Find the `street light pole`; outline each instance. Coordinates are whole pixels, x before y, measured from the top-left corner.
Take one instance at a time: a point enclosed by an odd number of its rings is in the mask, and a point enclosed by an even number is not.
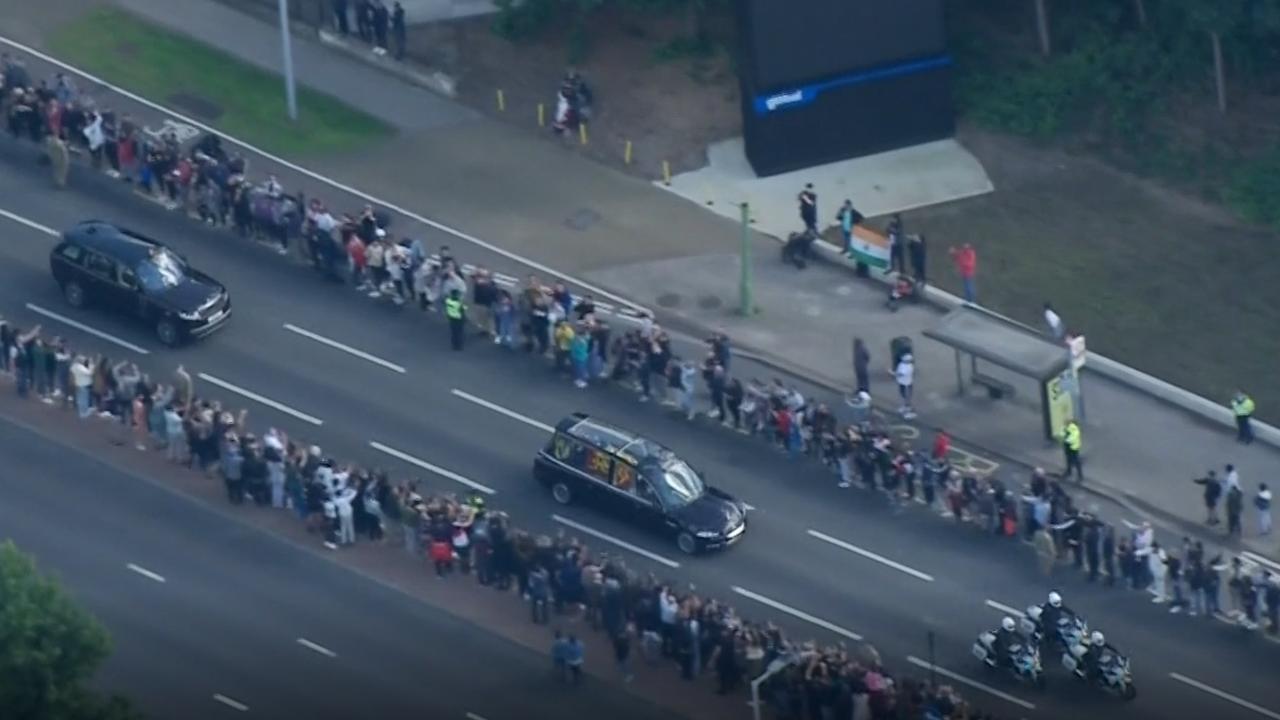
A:
[[[296,93],[289,26],[288,0],[278,0],[285,88],[288,117],[295,122],[298,116],[297,108]]]
[[[753,314],[751,250],[750,241],[750,211],[748,202],[743,202],[740,207],[741,213],[741,249],[740,256],[741,264],[740,287],[740,313],[746,318]]]

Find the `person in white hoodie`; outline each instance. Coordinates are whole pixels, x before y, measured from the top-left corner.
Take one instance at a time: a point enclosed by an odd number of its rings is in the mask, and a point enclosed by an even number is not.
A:
[[[91,397],[90,397],[93,380],[93,371],[87,359],[79,355],[70,366],[70,370],[77,411],[80,418],[87,418],[92,410]]]
[[[1272,493],[1266,483],[1260,483],[1258,492],[1254,499],[1255,507],[1258,513],[1258,528],[1261,535],[1270,535],[1272,527],[1272,517],[1271,513]]]
[[[346,487],[337,493],[333,499],[338,519],[338,532],[337,545],[350,545],[355,543],[354,514],[354,502],[358,493],[354,488]]]
[[[263,439],[270,491],[272,507],[283,509],[285,505],[285,467],[284,460],[286,453],[285,444],[278,431],[274,428],[270,428]]]
[[[1158,543],[1153,543],[1147,557],[1149,569],[1152,579],[1152,585],[1151,590],[1154,595],[1152,603],[1163,603],[1167,601],[1166,593],[1167,555]]]
[[[894,370],[894,374],[898,387],[902,403],[899,412],[906,419],[912,418],[915,414],[911,403],[914,379],[914,359],[912,353],[904,353],[899,360]]]
[[[675,647],[675,635],[679,618],[679,605],[674,595],[669,588],[664,587],[659,594],[658,603],[659,617],[662,629],[662,647],[664,655],[669,656],[673,654]]]

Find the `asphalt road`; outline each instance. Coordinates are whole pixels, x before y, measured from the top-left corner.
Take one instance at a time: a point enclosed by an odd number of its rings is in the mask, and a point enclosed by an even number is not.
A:
[[[551,681],[548,658],[389,589],[131,475],[126,474],[5,421],[0,424],[0,456],[5,457],[5,472],[0,475],[0,529],[38,559],[42,569],[56,573],[113,634],[115,651],[98,681],[105,687],[134,697],[153,718],[233,717],[238,711],[215,696],[246,706],[250,717],[286,718],[420,717],[494,720],[540,717],[565,719],[608,715],[629,720],[659,720],[673,717],[597,682],[569,690]]]
[[[64,333],[78,347],[134,359],[165,378],[179,362],[222,383],[199,382],[201,392],[247,404],[258,421],[319,442],[330,453],[421,475],[431,487],[463,492],[469,482],[493,491],[492,503],[511,510],[522,526],[549,531],[565,527],[557,516],[609,537],[593,540],[633,562],[737,603],[748,616],[774,619],[797,634],[832,639],[866,637],[893,669],[927,656],[926,630],[936,633],[936,662],[973,700],[1007,717],[1280,718],[1280,688],[1271,679],[1278,647],[1257,636],[1231,632],[1214,620],[1190,621],[1154,610],[1145,596],[1088,586],[1069,572],[1054,581],[1069,602],[1132,657],[1140,698],[1127,706],[1074,686],[1050,657],[1050,689],[1043,694],[983,675],[967,652],[976,634],[1000,621],[993,604],[1020,607],[1041,601],[1050,588],[1025,548],[955,527],[918,507],[893,516],[880,500],[855,491],[840,491],[820,467],[792,462],[754,440],[682,420],[613,389],[574,390],[539,364],[475,342],[462,354],[449,352],[443,323],[369,301],[226,233],[208,231],[174,214],[128,198],[126,190],[86,177],[71,191],[53,193],[24,166],[30,156],[0,143],[0,208],[57,229],[89,216],[113,220],[164,239],[231,288],[237,314],[226,330],[193,347],[163,352],[144,329],[121,319],[67,308],[46,273],[50,238],[38,230],[6,221],[0,252],[0,310],[24,324],[42,320],[49,333]],[[728,553],[700,558],[681,558],[670,544],[585,508],[559,508],[530,480],[529,464],[549,425],[575,409],[592,413],[651,435],[678,450],[710,479],[755,506],[748,538]],[[150,351],[144,356],[29,310],[28,302]],[[285,328],[289,324],[366,354],[363,358]],[[468,258],[520,277],[521,269],[468,253]],[[224,389],[228,383],[275,403],[275,408]],[[413,464],[378,451],[371,442],[410,456]],[[735,367],[737,374],[767,371]]]

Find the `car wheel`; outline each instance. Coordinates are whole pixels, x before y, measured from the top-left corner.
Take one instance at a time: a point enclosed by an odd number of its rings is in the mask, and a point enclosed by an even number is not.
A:
[[[570,504],[573,498],[572,493],[568,485],[562,482],[557,482],[552,488],[552,496],[559,504],[566,505]]]
[[[693,535],[687,532],[681,532],[677,537],[677,545],[680,550],[687,555],[694,555],[697,551],[697,543]]]
[[[170,318],[163,318],[157,322],[155,329],[156,336],[161,343],[166,346],[172,347],[178,344],[179,338],[179,333],[178,328],[174,321]]]
[[[85,303],[85,293],[83,287],[77,282],[73,280],[65,283],[62,288],[65,299],[70,306],[77,308],[83,307]]]

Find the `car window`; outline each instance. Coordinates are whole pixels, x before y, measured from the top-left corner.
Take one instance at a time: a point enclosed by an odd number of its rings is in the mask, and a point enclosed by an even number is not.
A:
[[[143,288],[150,292],[159,291],[179,285],[186,276],[186,264],[175,254],[170,251],[162,249],[154,250],[148,259],[139,263],[136,268],[136,275]]]
[[[107,257],[97,253],[88,253],[86,260],[86,268],[92,273],[100,276],[104,278],[114,280],[116,266],[113,260]]]
[[[662,500],[664,505],[677,507],[685,505],[695,500],[705,492],[705,486],[700,476],[683,461],[674,458],[670,458],[662,463],[652,463],[646,470],[646,477]]]
[[[66,260],[74,264],[80,264],[84,255],[84,250],[80,246],[69,244],[65,244],[59,250],[59,255]]]
[[[660,501],[648,480],[641,478],[635,485],[635,494],[641,500],[653,504],[659,504]]]

